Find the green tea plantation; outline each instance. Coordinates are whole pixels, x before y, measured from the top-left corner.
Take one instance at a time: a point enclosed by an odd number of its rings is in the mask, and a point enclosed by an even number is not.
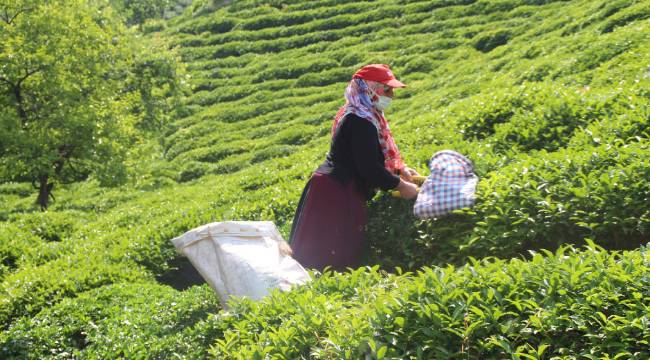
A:
[[[18,40],[0,42],[0,267],[0,359],[145,359],[650,359],[650,97],[650,0],[237,0],[151,1],[162,15],[115,25],[116,36],[96,37],[98,60],[68,60],[75,47],[48,58],[45,44],[27,61],[45,61],[22,84],[8,78]],[[312,272],[313,282],[288,292],[275,292],[261,301],[233,300],[228,310],[221,309],[216,295],[169,240],[205,223],[229,220],[273,220],[286,240],[304,184],[329,151],[331,123],[353,72],[368,63],[387,63],[407,88],[399,89],[386,115],[405,162],[426,176],[431,155],[446,148],[463,153],[474,163],[479,180],[475,205],[438,219],[420,220],[412,215],[413,202],[380,192],[369,204],[369,223],[362,267],[344,272]],[[78,137],[89,122],[102,136],[86,159],[72,165],[79,173],[59,173],[45,211],[37,203],[43,196],[26,175],[10,175],[33,164],[10,151],[28,145],[35,155],[46,144],[19,140],[11,125],[34,115],[32,125],[54,113],[75,121]],[[131,2],[68,0],[44,2],[0,0],[0,30],[10,35],[22,17],[60,3],[103,7],[84,18],[60,15],[71,23],[58,29],[107,29],[120,12],[110,5]],[[38,87],[63,76],[54,66],[86,67],[51,95]],[[86,95],[46,108],[48,98],[77,91]],[[38,88],[29,97],[14,97],[18,85]],[[144,45],[142,52],[118,57],[115,43],[125,52]],[[42,138],[55,141],[63,132],[50,131]],[[116,88],[111,101],[98,99]],[[91,79],[101,90],[91,90],[85,79]]]

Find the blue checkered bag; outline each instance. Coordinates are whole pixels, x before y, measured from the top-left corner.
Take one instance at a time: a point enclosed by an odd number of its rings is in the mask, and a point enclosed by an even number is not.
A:
[[[474,203],[478,178],[474,172],[472,162],[460,153],[450,150],[442,150],[434,154],[431,159],[429,165],[431,173],[422,185],[413,209],[414,215],[422,219],[439,217],[461,208],[471,207]]]

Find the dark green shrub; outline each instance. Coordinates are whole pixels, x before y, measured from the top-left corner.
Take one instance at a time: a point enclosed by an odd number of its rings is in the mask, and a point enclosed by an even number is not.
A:
[[[540,82],[548,79],[552,73],[556,70],[554,66],[550,63],[543,63],[537,64],[532,66],[526,71],[521,74],[521,83],[526,82]]]
[[[340,61],[341,65],[345,67],[356,66],[362,63],[363,61],[363,56],[360,54],[356,52],[350,52],[342,57]]]
[[[406,270],[413,270],[424,266],[449,262],[460,262],[458,258],[458,244],[455,240],[462,234],[466,234],[473,229],[475,219],[465,214],[452,214],[448,216],[434,221],[428,220],[419,220],[412,214],[413,208],[413,201],[395,198],[385,193],[373,201],[369,208],[369,218],[367,235],[368,249],[363,259],[363,264],[380,264],[385,270],[391,270],[397,267]]]
[[[14,215],[11,220],[16,226],[37,236],[47,241],[63,241],[70,237],[79,221],[85,217],[83,213],[72,211],[64,212],[38,212],[27,214]]]
[[[324,71],[320,73],[309,73],[301,76],[296,82],[296,86],[304,87],[313,86],[324,86],[332,84],[339,82],[350,82],[352,75],[357,70],[351,70],[347,68],[335,68],[335,69]]]
[[[424,56],[419,56],[408,62],[404,70],[405,74],[417,72],[422,72],[427,73],[433,70],[436,64],[432,59]]]
[[[210,168],[207,164],[202,162],[196,161],[191,161],[186,163],[185,163],[183,167],[178,176],[178,182],[185,182],[199,178],[208,172],[209,172]]]
[[[277,67],[268,68],[258,73],[253,80],[253,83],[259,83],[267,80],[284,79],[290,79],[297,78],[306,73],[318,73],[325,70],[336,67],[338,66],[338,62],[331,59],[324,59],[320,58],[310,62],[305,61],[298,63],[294,63],[289,66]]]
[[[270,159],[275,158],[282,157],[290,154],[295,151],[295,146],[287,145],[281,144],[283,145],[276,145],[267,147],[260,150],[255,151],[254,155],[252,156],[251,163],[256,163]]]
[[[495,48],[507,44],[512,37],[512,33],[507,30],[498,30],[481,34],[475,39],[473,43],[473,47],[477,50],[486,53],[491,51]]]
[[[467,110],[467,114],[462,115],[459,121],[463,133],[466,139],[476,138],[483,139],[493,134],[496,123],[497,124],[507,123],[519,108],[524,108],[529,109],[530,105],[525,102],[525,96],[526,92],[520,89],[495,89],[489,94],[477,96]]]
[[[488,14],[496,12],[506,12],[511,10],[515,8],[522,3],[517,0],[480,0],[469,6],[468,5],[467,11],[471,14]]]
[[[0,280],[8,273],[12,272],[18,268],[22,259],[27,257],[26,254],[33,252],[33,249],[38,247],[43,240],[28,230],[19,227],[14,224],[0,223]]]
[[[576,72],[584,71],[593,69],[600,65],[617,57],[623,54],[635,45],[643,40],[638,35],[626,36],[625,40],[621,39],[618,41],[595,41],[589,48],[584,50],[577,59],[577,62],[571,70],[571,71]],[[600,35],[604,37],[608,35]]]
[[[31,184],[25,183],[7,182],[0,185],[0,194],[5,195],[16,195],[20,197],[26,197],[34,194],[35,191],[33,186]]]
[[[650,199],[650,188],[644,178],[650,175],[650,168],[640,156],[648,149],[646,141],[618,147],[607,145],[595,147],[588,146],[579,150],[565,150],[554,153],[541,152],[531,155],[521,155],[516,160],[492,173],[480,176],[477,202],[474,207],[440,219],[421,221],[411,215],[413,202],[381,196],[371,205],[369,213],[368,238],[370,245],[367,263],[381,263],[391,267],[398,266],[404,269],[410,269],[429,264],[461,263],[469,257],[490,255],[502,257],[525,255],[528,249],[554,249],[564,243],[581,244],[588,238],[609,249],[631,249],[645,243],[650,229],[650,214],[644,203]]]
[[[635,97],[635,101],[631,101],[622,105],[630,107],[626,111],[619,110],[614,114],[592,123],[573,136],[568,146],[575,149],[604,144],[625,144],[639,141],[650,138],[650,107],[648,104],[650,100],[640,100],[644,98]]]
[[[216,34],[225,33],[233,29],[233,27],[238,24],[235,19],[225,18],[204,17],[202,18],[197,18],[193,21],[188,22],[181,26],[178,30],[183,33],[195,34],[196,35],[206,32],[210,32]]]
[[[155,32],[159,32],[165,29],[166,29],[166,24],[163,20],[157,19],[149,19],[141,26],[142,28],[142,32],[146,34],[152,33]]]
[[[231,143],[227,146],[221,145],[216,145],[209,148],[204,151],[203,154],[196,159],[201,162],[206,162],[215,163],[229,156],[249,151],[246,147],[248,143],[247,141],[243,141],[241,144]]]
[[[527,83],[514,90],[496,90],[489,96],[479,96],[474,98],[470,108],[461,117],[459,121],[462,125],[465,138],[485,139],[489,137],[497,150],[506,152],[511,150],[522,151],[545,149],[551,151],[564,147],[569,143],[576,129],[587,126],[591,123],[632,112],[631,109],[638,107],[642,109],[647,106],[645,101],[638,97],[634,98],[634,105],[630,106],[632,92],[628,91],[603,92],[586,89],[574,89],[547,83]]]
[[[650,18],[650,4],[645,2],[641,1],[629,7],[624,10],[619,11],[615,14],[610,17],[600,28],[603,33],[607,33],[612,32],[615,28],[624,26],[634,21]]]
[[[130,282],[145,278],[145,274],[126,263],[113,263],[107,254],[99,252],[94,249],[87,249],[86,252],[63,256],[39,266],[26,266],[6,276],[0,286],[0,326],[5,330],[16,318],[33,316],[45,307],[53,305],[66,298],[73,297],[78,293],[105,285],[121,281]]]
[[[281,144],[292,145],[302,145],[310,141],[314,136],[315,130],[313,127],[304,125],[302,126],[293,126],[287,129],[283,130],[279,132],[273,137],[277,142]]]
[[[228,174],[236,172],[247,167],[251,165],[251,157],[254,156],[247,152],[242,154],[239,156],[234,156],[226,159],[216,164],[210,171],[211,174]]]

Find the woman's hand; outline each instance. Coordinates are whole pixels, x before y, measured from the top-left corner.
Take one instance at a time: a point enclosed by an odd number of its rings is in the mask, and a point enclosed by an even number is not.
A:
[[[416,185],[410,182],[404,181],[405,180],[400,180],[400,182],[396,188],[400,193],[402,198],[408,199],[412,199],[418,196],[418,189]]]
[[[293,253],[293,252],[289,244],[283,241],[279,241],[278,244],[279,250],[282,255],[287,255],[291,256]]]
[[[407,167],[406,167],[400,171],[400,177],[404,180],[408,182],[413,182],[413,178],[411,177],[419,175],[417,171],[411,168]]]

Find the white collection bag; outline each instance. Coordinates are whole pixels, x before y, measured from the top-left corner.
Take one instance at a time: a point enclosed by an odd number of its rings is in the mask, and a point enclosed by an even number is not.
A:
[[[218,295],[221,304],[225,307],[228,299],[232,296],[240,296],[258,300],[267,295],[271,289],[278,288],[285,291],[296,285],[303,284],[310,280],[309,274],[299,263],[288,254],[286,249],[290,249],[278,231],[273,222],[267,221],[226,221],[207,224],[191,230],[172,240],[177,250],[188,258],[192,264]]]

